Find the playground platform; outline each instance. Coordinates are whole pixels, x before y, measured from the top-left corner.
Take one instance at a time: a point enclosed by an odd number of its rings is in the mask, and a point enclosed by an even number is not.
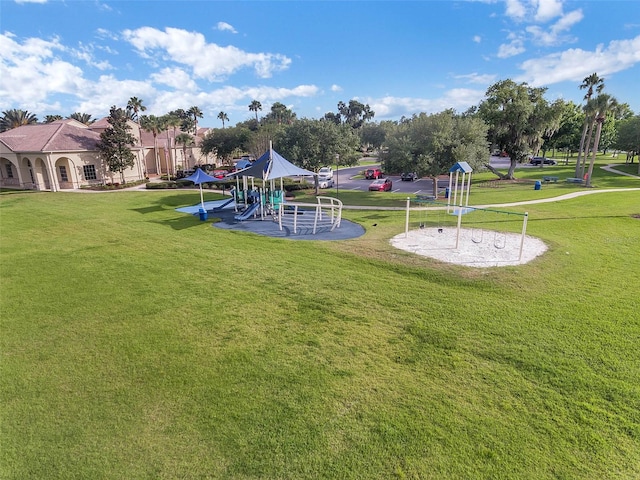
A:
[[[232,209],[223,209],[212,214],[209,218],[214,220],[213,227],[229,230],[243,231],[276,238],[285,238],[293,240],[318,240],[323,241],[334,240],[345,240],[360,237],[365,233],[365,229],[361,225],[342,218],[339,228],[331,230],[330,226],[318,226],[314,235],[311,227],[299,225],[295,234],[291,225],[284,225],[281,231],[278,222],[270,218],[253,218],[240,221],[235,219],[236,212]],[[305,211],[302,215],[313,216],[313,211]],[[220,219],[217,223],[214,219]]]

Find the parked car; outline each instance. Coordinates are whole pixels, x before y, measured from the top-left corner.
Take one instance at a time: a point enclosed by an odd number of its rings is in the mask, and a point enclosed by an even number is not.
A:
[[[212,176],[213,176],[218,179],[224,178],[229,172],[228,170],[224,169],[216,169],[215,171],[214,169]]]
[[[328,167],[326,166],[321,168],[320,167],[319,173],[318,171],[319,176],[325,177],[331,179],[333,178],[333,172],[332,167]]]
[[[401,175],[401,181],[414,181],[418,179],[418,175],[414,172],[403,172]]]
[[[547,165],[556,165],[557,163],[555,160],[544,157],[531,157],[530,162],[528,162],[532,165],[542,165],[540,164]]]
[[[365,178],[368,179],[378,179],[382,177],[382,171],[378,168],[370,168],[365,171]]]
[[[195,170],[191,169],[186,169],[188,170],[177,170],[176,174],[176,178],[178,179],[187,177],[195,173]]]
[[[389,178],[379,179],[375,179],[369,186],[368,191],[391,191],[392,187],[392,180]]]
[[[319,176],[318,178],[318,182],[319,188],[324,189],[325,189],[333,187],[334,183],[332,178],[325,176]]]

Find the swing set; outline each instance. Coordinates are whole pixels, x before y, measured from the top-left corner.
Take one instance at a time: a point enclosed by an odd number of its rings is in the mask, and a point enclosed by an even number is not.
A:
[[[528,218],[528,212],[523,213],[479,207],[467,205],[462,208],[456,208],[454,212],[447,214],[447,209],[450,209],[450,204],[429,199],[417,197],[413,199],[414,207],[411,206],[412,199],[407,197],[406,209],[405,236],[407,236],[411,223],[411,212],[419,212],[419,217],[417,225],[420,230],[435,231],[439,234],[443,233],[446,227],[456,228],[456,238],[455,249],[459,248],[460,234],[463,224],[463,214],[470,219],[466,223],[470,232],[470,240],[475,244],[483,244],[490,242],[495,249],[502,250],[507,246],[508,232],[498,226],[498,220],[488,220],[488,215],[512,217],[522,217],[522,222],[520,243],[519,260],[521,260]],[[456,219],[455,223],[451,216],[453,215]]]

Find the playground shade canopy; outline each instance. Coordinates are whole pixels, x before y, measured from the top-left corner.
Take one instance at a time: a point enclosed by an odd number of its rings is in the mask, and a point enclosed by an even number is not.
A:
[[[470,165],[466,162],[465,161],[461,161],[452,166],[449,171],[451,173],[458,172],[467,173],[471,173],[472,169]]]
[[[209,175],[199,168],[197,168],[195,172],[191,175],[182,179],[184,180],[191,181],[195,184],[201,184],[207,182],[213,182],[219,180],[214,177]]]
[[[239,177],[244,176],[258,178],[264,180],[269,180],[286,177],[297,176],[314,176],[314,172],[301,168],[291,163],[274,150],[270,149],[261,156],[249,167],[237,171],[229,176]]]
[[[216,178],[211,176],[207,174],[198,167],[195,172],[191,175],[183,179],[186,180],[191,181],[194,183],[199,185],[200,189],[201,208],[204,210],[205,208],[203,197],[202,183],[218,181]]]

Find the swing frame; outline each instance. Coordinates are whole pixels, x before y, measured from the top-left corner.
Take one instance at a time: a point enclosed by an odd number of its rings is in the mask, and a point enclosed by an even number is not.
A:
[[[528,220],[528,211],[524,213],[478,207],[468,205],[463,208],[459,208],[456,213],[457,219],[457,232],[455,250],[459,248],[460,231],[462,227],[462,214],[471,211],[479,211],[492,212],[502,214],[519,216],[523,217],[518,260],[522,259],[523,250]],[[440,210],[441,215],[443,210],[448,210],[450,204],[439,204],[435,200],[419,198],[417,197],[413,201],[420,204],[429,204],[433,207],[422,207],[414,208],[414,210],[423,210],[425,221],[419,223],[421,229],[426,226],[426,221],[427,211],[432,210]],[[506,232],[495,230],[493,244],[496,249],[504,249],[506,246]],[[407,196],[406,201],[405,234],[407,238],[409,229],[411,206],[411,198]],[[482,235],[481,240],[476,242],[472,239],[473,243],[481,243],[484,236],[484,229],[481,227]],[[437,228],[440,233],[442,229],[441,221]],[[499,241],[499,234],[502,238],[502,242]]]

